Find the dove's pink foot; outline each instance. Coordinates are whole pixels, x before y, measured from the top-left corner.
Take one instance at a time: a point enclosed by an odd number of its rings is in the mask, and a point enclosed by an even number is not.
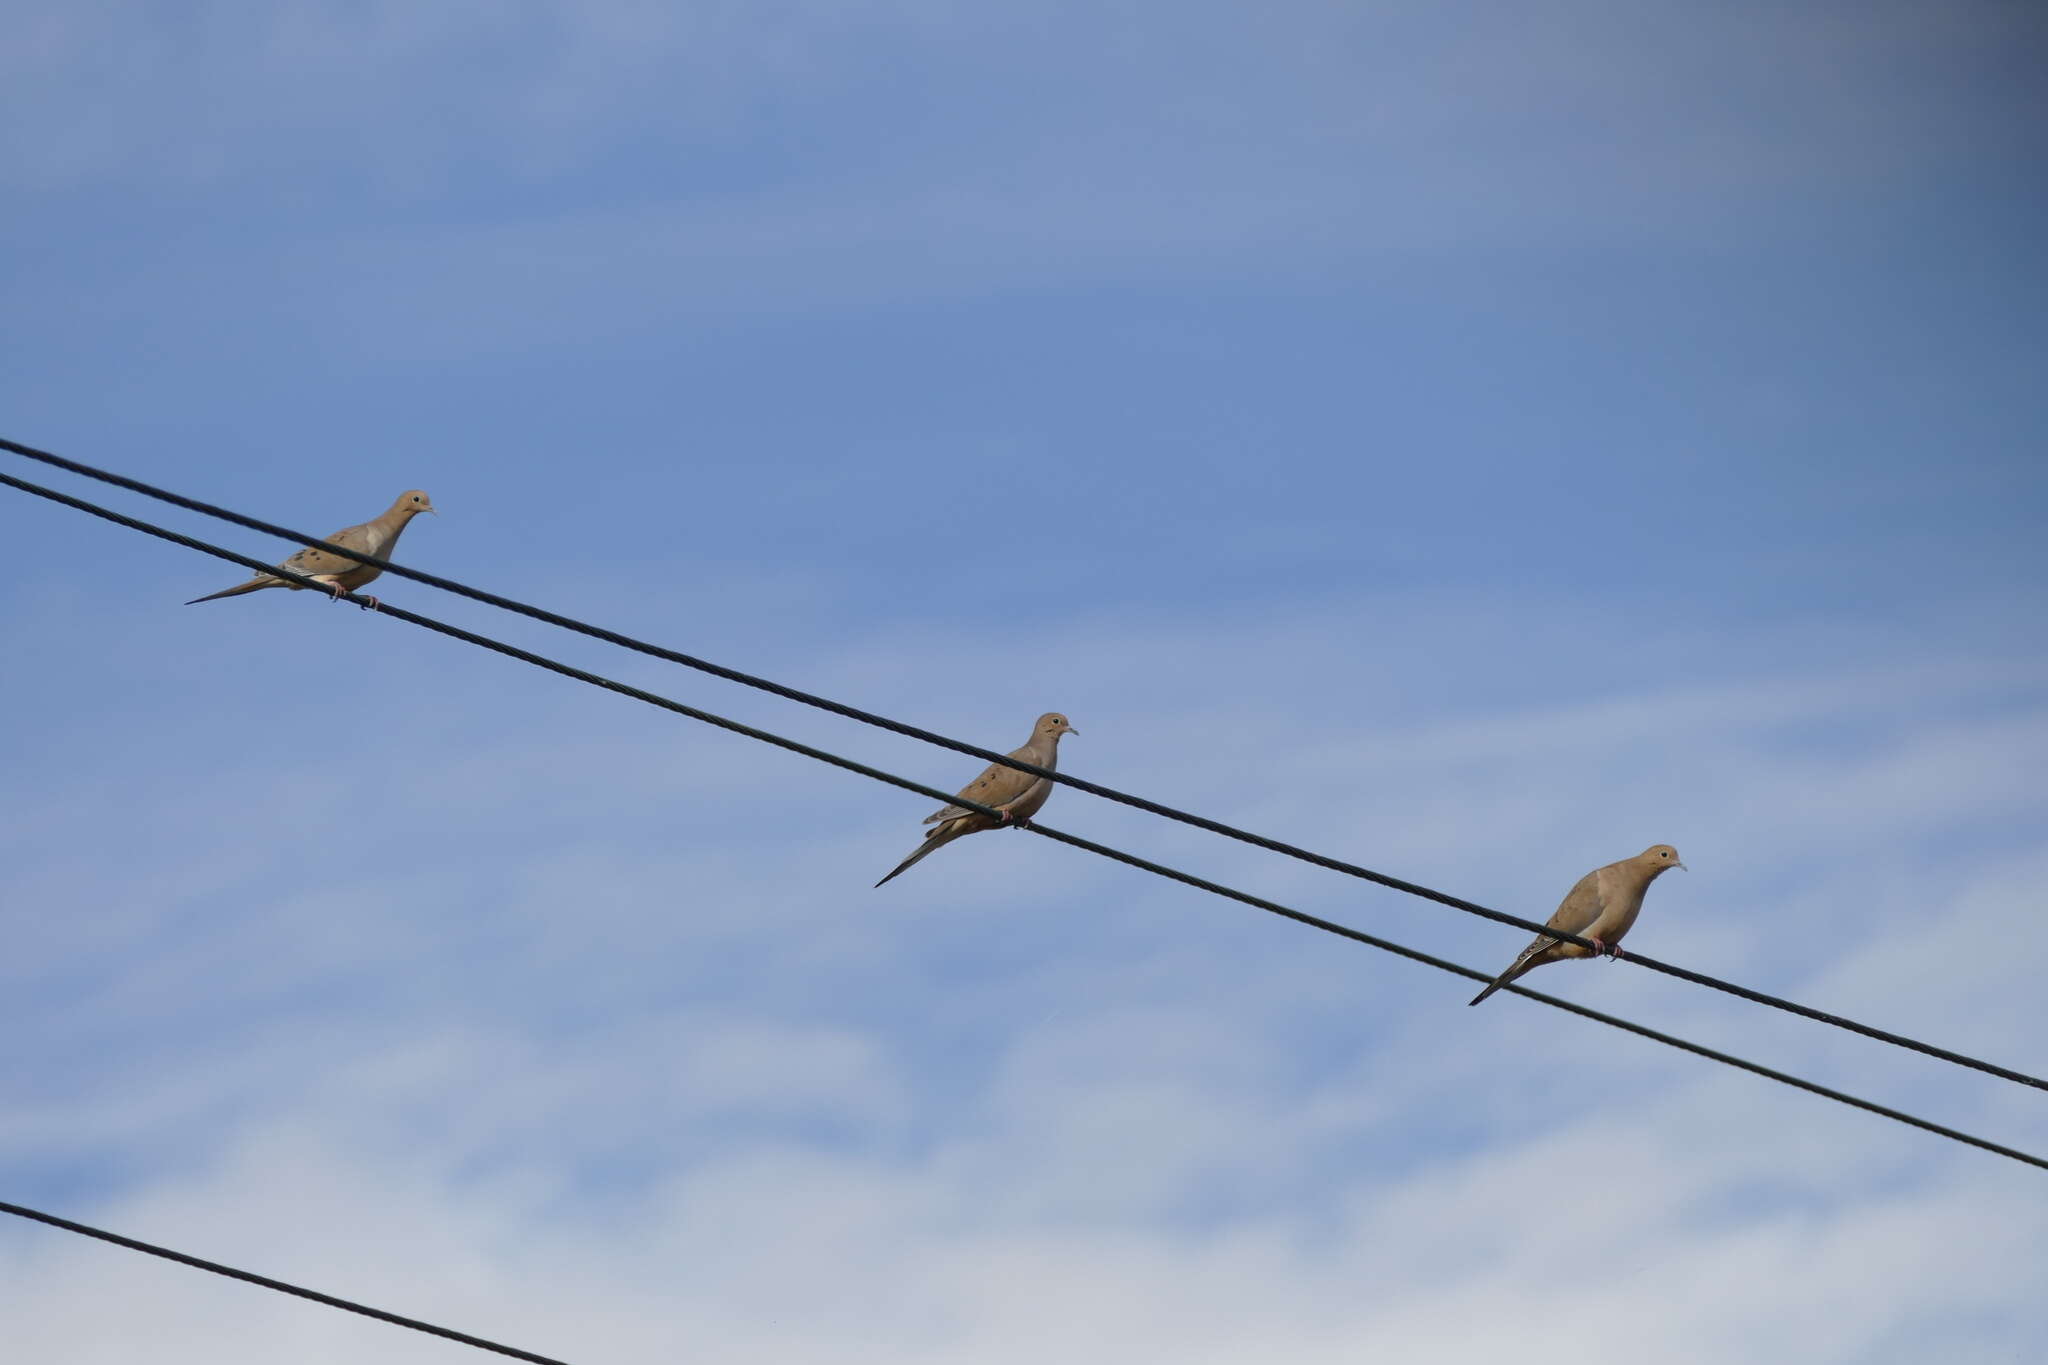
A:
[[[362,610],[375,610],[379,609],[380,603],[379,599],[373,595],[365,594],[365,599],[360,605]]]

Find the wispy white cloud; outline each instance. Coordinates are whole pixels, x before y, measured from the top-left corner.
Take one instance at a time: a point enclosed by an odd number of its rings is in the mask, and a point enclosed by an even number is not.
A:
[[[241,782],[139,774],[136,807],[176,800],[282,885],[159,907],[117,866],[73,865],[70,904],[137,904],[134,956],[12,910],[15,1027],[79,1067],[88,1036],[98,1054],[66,1084],[32,1058],[0,1132],[0,1162],[27,1173],[82,1150],[130,1174],[63,1211],[578,1359],[693,1351],[821,1359],[1240,1358],[1252,1342],[1292,1360],[1389,1353],[1729,1360],[1771,1341],[1818,1360],[1909,1360],[1925,1332],[2001,1346],[2040,1327],[2020,1269],[2043,1248],[2011,1203],[2018,1168],[1505,1000],[1468,1013],[1455,983],[1011,835],[969,840],[880,894],[865,887],[912,833],[922,805],[594,708],[580,690],[549,694],[479,660],[476,723],[502,728],[494,750],[385,721],[358,757],[316,761],[345,793],[401,744],[423,781],[273,859],[267,830],[235,830]],[[1756,659],[1721,686],[1646,687],[1555,708],[1460,704],[1400,729],[1340,702],[1357,670],[1330,667],[1282,708],[1251,693],[1275,624],[1210,620],[1150,646],[1200,666],[1165,710],[1129,715],[1082,697],[1073,766],[1346,852],[1394,853],[1399,870],[1538,915],[1631,813],[1655,809],[1659,836],[1709,840],[1690,881],[1660,887],[1640,947],[2026,1063],[2040,1005],[2027,987],[2039,851],[2022,830],[1976,842],[1944,833],[2027,797],[1999,775],[2039,761],[2039,717],[2008,699],[2034,675],[2015,662],[1931,666],[1857,688]],[[413,1347],[16,1228],[5,1299],[25,1348],[111,1358],[146,1332],[176,1361],[252,1339],[310,1361]],[[1558,969],[1542,985],[2022,1142],[2031,1121],[1982,1086],[1619,967]],[[1187,836],[1067,793],[1046,816],[1493,966],[1512,936]],[[1606,1330],[1530,1335],[1561,1264],[1616,1268],[1574,1280],[1571,1313]],[[1860,822],[1866,843],[1911,846],[1911,858],[1805,857],[1818,834]],[[836,736],[847,746],[947,776],[958,763],[881,736]],[[964,637],[897,661],[914,672],[963,670],[987,643]],[[224,859],[217,838],[152,856],[173,885]],[[1085,634],[1048,643],[1084,676],[1131,644]],[[1792,760],[1756,737],[1826,728],[1837,736]],[[1946,958],[1936,988],[1921,947],[1954,940],[2008,949]],[[79,1316],[84,1289],[119,1295],[133,1317]],[[962,696],[931,719],[967,731],[988,707]],[[858,649],[803,669],[828,680],[865,671]],[[364,879],[364,854],[404,849],[398,868]],[[192,744],[227,721],[201,708]],[[100,975],[75,1002],[54,986]]]

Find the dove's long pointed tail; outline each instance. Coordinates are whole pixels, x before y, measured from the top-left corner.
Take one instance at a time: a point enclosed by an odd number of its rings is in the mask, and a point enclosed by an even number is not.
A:
[[[923,842],[895,868],[874,885],[878,888],[939,848],[973,831],[977,826],[960,818],[954,818],[936,826],[927,834]]]
[[[1482,1002],[1508,982],[1515,969],[1511,968],[1486,985],[1472,1000],[1468,1001],[1468,1006],[1473,1006]]]
[[[906,858],[875,884],[876,889],[899,875],[933,851],[943,841],[930,839],[923,842]]]
[[[284,586],[284,580],[275,578],[256,578],[239,585],[189,601],[184,605],[192,605],[207,601],[240,595],[273,586]]]
[[[1558,940],[1547,938],[1539,938],[1513,960],[1507,968],[1469,1002],[1468,1007],[1480,1003],[1503,986],[1517,979],[1535,967],[1551,959],[1541,955],[1559,944]]]

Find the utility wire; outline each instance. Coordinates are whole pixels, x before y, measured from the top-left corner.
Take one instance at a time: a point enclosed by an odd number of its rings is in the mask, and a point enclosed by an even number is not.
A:
[[[575,667],[489,637],[387,604],[378,608],[382,614],[553,672],[944,803],[1000,820],[1002,813],[979,803],[764,730]],[[2047,1170],[2048,1160],[1832,1088],[1510,982],[1503,989],[1557,1008],[1934,1134]],[[1031,821],[1012,823],[1031,832],[1126,865],[1372,947],[1479,982],[1491,981],[1491,975],[1117,849]],[[323,590],[325,586],[292,571],[275,569],[255,559],[1,473],[0,482],[114,523],[257,570],[271,572]],[[367,606],[369,598],[345,592],[346,599]]]
[[[1072,787],[1118,803],[1528,932],[1595,949],[1591,940],[1338,859],[983,748],[801,690],[382,559],[0,437],[0,449],[244,527],[323,550],[491,606],[849,718],[859,722]],[[1621,959],[1639,966],[1912,1051],[2048,1092],[2048,1080],[1631,951]],[[229,557],[275,574],[275,567],[238,556]],[[16,487],[34,488],[9,479]]]
[[[255,1285],[537,1365],[568,1365],[566,1362],[317,1291],[11,1203],[0,1201],[0,1211],[44,1224]]]

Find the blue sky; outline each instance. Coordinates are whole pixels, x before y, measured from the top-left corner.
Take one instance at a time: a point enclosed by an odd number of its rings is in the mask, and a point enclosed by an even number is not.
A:
[[[653,5],[9,4],[0,68],[4,434],[322,533],[420,485],[443,510],[404,539],[407,562],[1005,749],[1048,707],[1073,716],[1072,770],[1537,918],[1589,867],[1669,840],[1694,868],[1656,885],[1632,947],[2041,1073],[2048,743],[2043,360],[2043,21],[2022,4],[1384,6]],[[240,572],[15,494],[0,498],[9,759],[0,771],[1,1196],[576,1360],[1481,1360],[2009,1360],[2044,1333],[2039,1174],[1504,997],[1467,1012],[1469,986],[1023,835],[968,839],[876,892],[930,804],[303,594],[179,606]],[[0,1229],[0,1315],[36,1359],[446,1361],[457,1349],[25,1225]],[[1534,985],[2035,1151],[2048,1150],[2039,1096],[1623,967],[1570,965]],[[1047,821],[1488,969],[1522,946],[1514,933],[1064,791]],[[387,579],[386,598],[950,788],[973,763]],[[287,547],[91,487],[88,495],[267,557]]]

